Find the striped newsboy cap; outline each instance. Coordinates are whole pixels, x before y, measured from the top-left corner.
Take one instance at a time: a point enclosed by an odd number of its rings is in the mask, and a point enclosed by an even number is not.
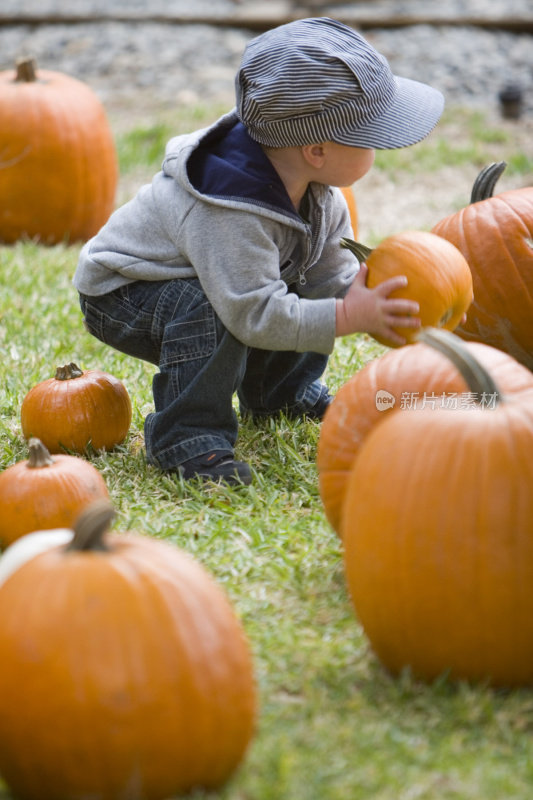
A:
[[[237,114],[253,139],[264,145],[274,147],[297,146],[327,141],[363,148],[380,149],[393,149],[411,145],[424,138],[435,126],[443,111],[444,99],[439,91],[421,82],[394,76],[386,59],[357,32],[343,23],[327,18],[308,18],[289,23],[270,30],[251,40],[246,47],[235,81]]]

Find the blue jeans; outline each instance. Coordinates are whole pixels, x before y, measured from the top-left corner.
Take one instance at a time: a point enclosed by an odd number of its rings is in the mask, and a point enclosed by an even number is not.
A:
[[[319,381],[329,357],[316,353],[274,352],[250,348],[236,339],[223,325],[195,279],[159,282],[141,281],[131,283],[103,296],[79,296],[87,330],[98,339],[122,352],[158,365],[159,371],[153,378],[154,412],[147,415],[145,422],[145,441],[147,460],[165,470],[175,469],[183,462],[215,449],[233,453],[238,431],[238,420],[231,400],[237,391],[242,412],[260,416],[273,414],[281,410],[297,415],[311,410],[327,390]]]

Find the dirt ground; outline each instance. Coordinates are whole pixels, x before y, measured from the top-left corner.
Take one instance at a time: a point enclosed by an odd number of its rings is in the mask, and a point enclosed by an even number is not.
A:
[[[428,229],[445,216],[468,204],[472,185],[480,167],[476,164],[466,166],[444,166],[436,172],[422,172],[396,171],[392,174],[379,170],[373,170],[354,186],[358,204],[361,238],[372,237],[379,239],[391,233],[412,229]],[[504,148],[493,145],[489,148],[491,157],[487,162],[508,159],[510,154],[522,152],[532,157],[531,143],[533,139],[533,119],[529,118],[516,122],[504,121],[495,114],[488,119],[489,124],[505,132],[509,142]],[[497,184],[496,193],[533,184],[533,174],[519,178],[515,175],[508,175],[504,172]],[[432,137],[452,136],[457,146],[468,146],[468,134],[459,129],[444,124],[431,133]]]

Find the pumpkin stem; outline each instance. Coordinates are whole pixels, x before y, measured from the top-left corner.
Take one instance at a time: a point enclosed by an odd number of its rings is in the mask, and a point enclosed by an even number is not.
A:
[[[64,380],[73,379],[82,376],[83,372],[74,362],[70,362],[70,363],[64,366],[56,368],[55,379],[60,380]]]
[[[494,379],[465,346],[462,340],[456,335],[447,330],[430,327],[426,327],[420,330],[416,337],[420,341],[444,354],[453,364],[464,379],[471,393],[476,395],[478,402],[486,407],[488,398],[492,401],[489,406],[493,407],[502,401],[502,395]]]
[[[27,467],[32,468],[40,468],[52,465],[54,462],[47,448],[38,438],[33,437],[29,439],[28,444],[29,454],[27,462]]]
[[[504,161],[499,162],[494,162],[484,167],[478,175],[473,185],[470,201],[470,205],[486,199],[492,198],[495,186],[500,177],[508,164]]]
[[[33,58],[25,57],[16,61],[16,73],[15,82],[34,82],[37,80],[36,75],[36,62]]]
[[[343,237],[340,241],[340,246],[343,248],[349,249],[355,256],[359,262],[364,262],[369,257],[372,252],[372,248],[348,238]]]
[[[109,529],[111,523],[115,515],[115,510],[108,500],[98,500],[93,503],[83,510],[76,521],[74,528],[74,536],[70,543],[66,546],[65,550],[86,551],[108,551],[109,549],[103,541],[103,536]]]

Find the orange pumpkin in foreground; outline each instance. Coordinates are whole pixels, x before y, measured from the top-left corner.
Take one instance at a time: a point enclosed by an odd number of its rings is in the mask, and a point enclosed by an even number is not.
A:
[[[348,239],[341,239],[341,246],[351,250],[360,261],[365,261],[368,268],[367,287],[372,288],[397,275],[405,275],[408,280],[408,285],[391,293],[390,297],[416,300],[420,307],[419,317],[423,326],[441,327],[452,331],[459,323],[472,302],[472,276],[465,258],[455,246],[432,233],[421,231],[406,231],[386,238],[373,250]],[[410,343],[415,341],[417,330],[397,327],[395,330]],[[388,340],[375,336],[376,340],[385,345],[392,347],[399,346]]]
[[[89,446],[97,450],[110,450],[124,440],[130,427],[132,412],[130,396],[122,382],[110,374],[97,369],[84,371],[72,362],[62,367],[58,367],[55,376],[36,385],[26,394],[21,407],[21,426],[25,438],[38,437],[51,453],[59,453],[64,450],[80,453],[85,453]]]
[[[17,70],[0,71],[0,241],[11,243],[23,237],[37,238],[45,244],[88,239],[104,224],[113,209],[118,178],[118,166],[113,136],[102,104],[89,86],[80,81],[59,72],[44,70],[35,71],[35,64],[30,58],[18,63]]]
[[[169,543],[131,533],[106,533],[113,512],[107,503],[88,508],[76,524],[71,542],[42,551],[43,540],[34,546],[35,533],[16,541],[17,558],[10,559],[11,547],[3,557],[11,568],[2,570],[0,631],[1,668],[0,673],[0,773],[16,796],[32,800],[69,800],[74,797],[104,800],[165,800],[198,787],[214,789],[223,784],[240,764],[255,728],[256,694],[250,650],[242,628],[225,594],[199,563]],[[60,530],[50,533],[50,542],[60,539]]]
[[[470,409],[428,409],[390,415],[372,430],[363,444],[348,481],[343,514],[343,539],[346,576],[355,611],[378,657],[394,675],[409,667],[415,677],[431,681],[446,673],[452,679],[488,682],[495,686],[533,686],[533,405],[530,395],[501,396],[491,376],[454,335],[441,331],[439,335],[456,340],[448,350],[476,397],[496,395],[496,407],[490,409],[480,404]]]
[[[440,221],[432,230],[436,234],[451,242],[462,252],[469,264],[473,275],[474,299],[465,323],[458,326],[457,333],[466,340],[483,342],[504,350],[533,371],[533,186],[507,191],[492,197],[495,183],[505,167],[505,161],[490,165],[481,172],[473,187],[470,205]]]
[[[342,509],[348,478],[355,459],[367,435],[391,413],[422,407],[433,408],[438,405],[459,408],[472,403],[467,385],[457,368],[440,353],[420,341],[410,346],[388,351],[382,356],[371,361],[356,373],[339,389],[322,422],[317,451],[317,463],[320,493],[326,517],[337,533],[341,530]],[[533,405],[533,374],[508,355],[494,348],[476,343],[465,343],[466,347],[485,369],[489,370],[506,395],[518,395],[528,392]]]
[[[5,547],[17,539],[33,531],[72,526],[82,510],[95,500],[109,498],[106,482],[96,468],[87,460],[74,456],[60,454],[52,457],[44,445],[37,439],[30,439],[28,459],[15,463],[0,473],[0,546]]]

